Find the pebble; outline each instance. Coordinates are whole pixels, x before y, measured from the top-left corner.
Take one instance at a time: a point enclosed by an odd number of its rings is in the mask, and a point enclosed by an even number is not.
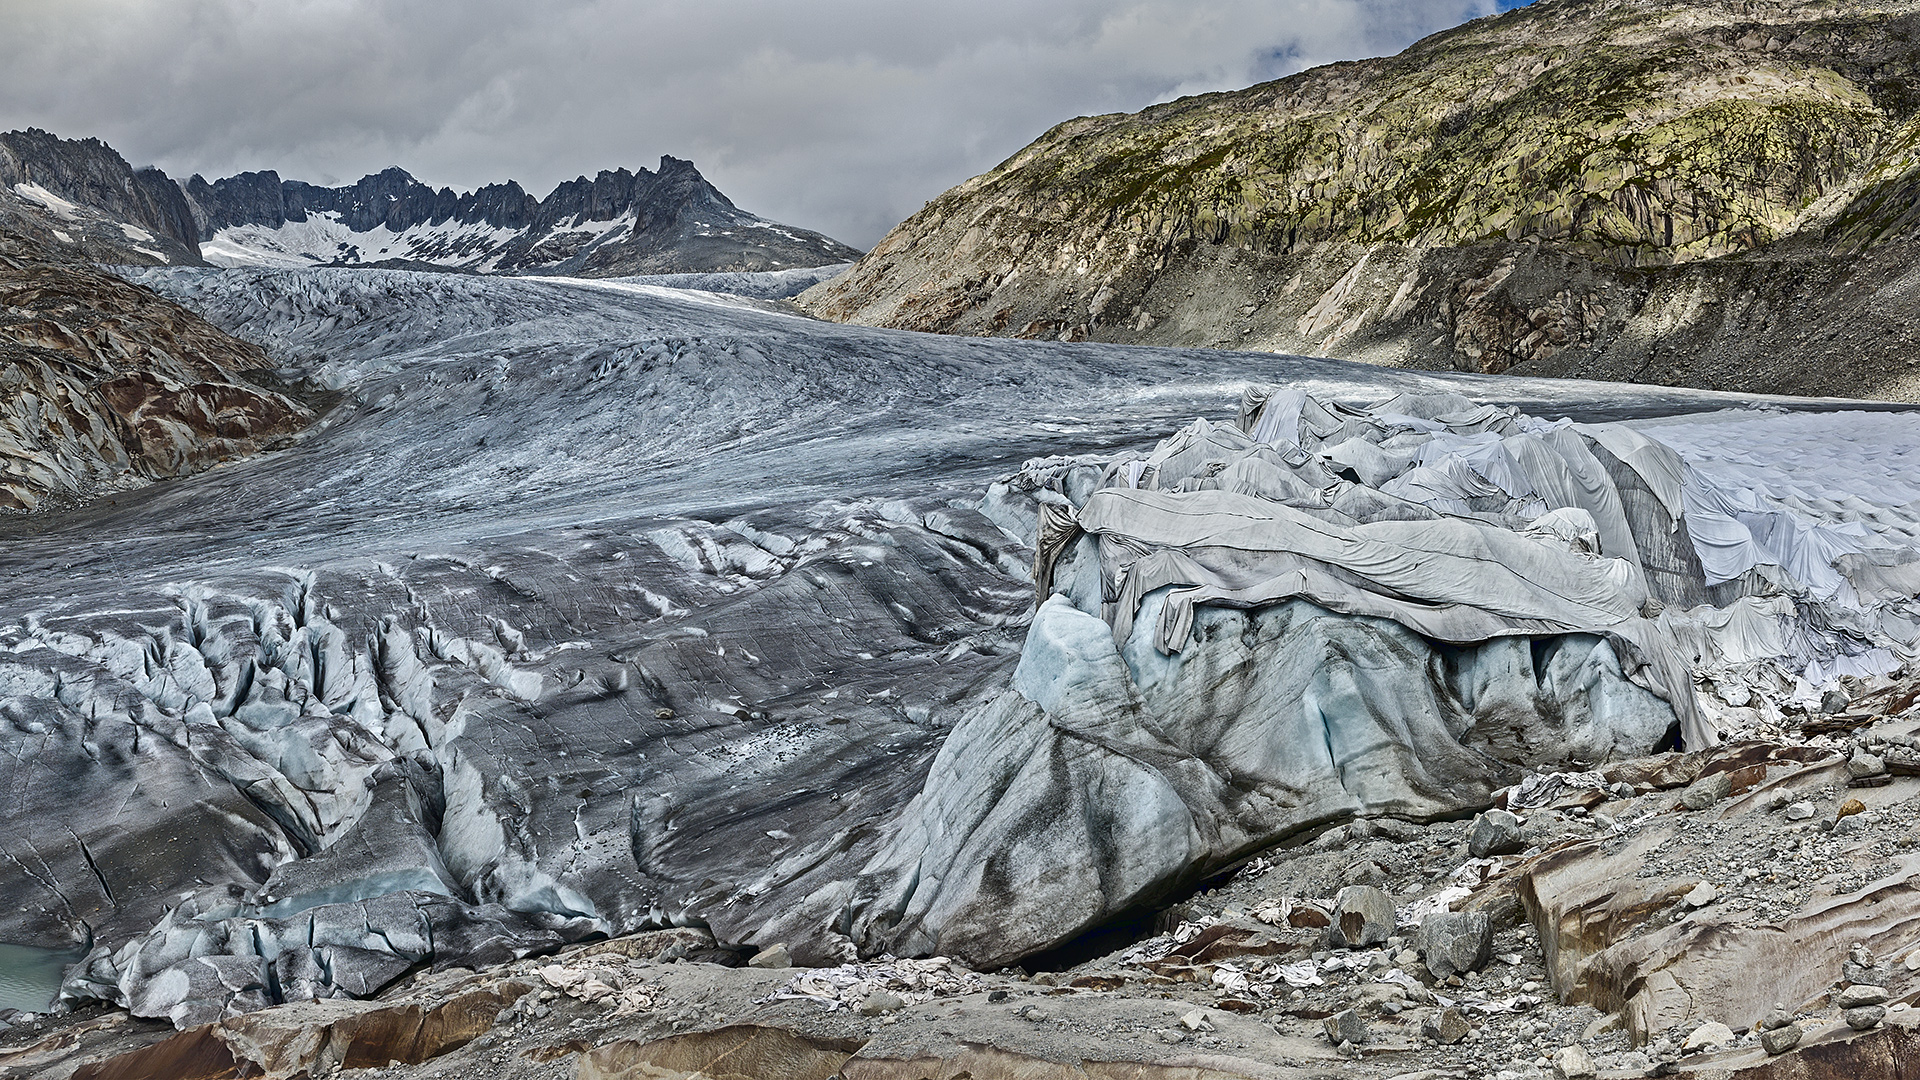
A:
[[[1803,801],[1790,804],[1786,807],[1784,816],[1790,821],[1802,821],[1814,817],[1817,811],[1812,803]]]
[[[1760,1041],[1763,1049],[1770,1055],[1779,1055],[1797,1046],[1802,1037],[1802,1030],[1796,1025],[1789,1023],[1783,1026],[1761,1032]]]
[[[1704,881],[1699,883],[1685,895],[1683,899],[1687,906],[1694,908],[1700,908],[1718,899],[1720,892],[1710,883]]]
[[[1211,1031],[1215,1029],[1202,1010],[1194,1009],[1183,1015],[1180,1019],[1180,1023],[1190,1031]]]
[[[878,990],[867,995],[861,1002],[858,1009],[861,1015],[871,1017],[894,1012],[904,1007],[906,1002],[897,995],[885,990]]]
[[[1866,807],[1858,798],[1848,798],[1837,808],[1836,819],[1842,819],[1866,812]]]

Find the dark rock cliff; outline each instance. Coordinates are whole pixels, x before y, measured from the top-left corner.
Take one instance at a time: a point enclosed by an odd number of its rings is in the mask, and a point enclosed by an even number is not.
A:
[[[157,168],[134,169],[113,149],[97,139],[65,140],[40,129],[0,132],[0,191],[38,203],[41,199],[20,190],[39,189],[79,209],[41,206],[62,219],[61,230],[80,253],[97,260],[146,264],[199,264],[198,234],[192,210],[177,184]],[[131,233],[117,226],[122,223],[135,227]]]
[[[335,236],[316,252],[255,233],[221,241],[228,255],[247,261],[249,244],[265,243],[270,260],[305,259],[324,264],[605,276],[635,274],[738,272],[833,265],[856,259],[860,252],[819,233],[771,222],[739,209],[688,161],[663,156],[658,171],[617,169],[562,183],[543,201],[510,180],[466,193],[428,187],[397,166],[334,188],[284,178],[270,169],[210,181],[196,174],[180,185],[155,168],[134,169],[113,149],[97,139],[66,140],[37,129],[0,133],[0,218],[20,207],[33,222],[15,228],[78,258],[102,263],[202,265],[200,245],[231,229],[276,229],[325,217],[356,234],[374,234],[376,240]]]

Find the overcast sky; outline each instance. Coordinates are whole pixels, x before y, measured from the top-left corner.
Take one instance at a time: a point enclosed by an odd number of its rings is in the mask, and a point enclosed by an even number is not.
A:
[[[542,197],[558,182],[605,168],[654,166],[662,153],[690,159],[743,209],[821,231],[863,248],[939,192],[998,163],[1052,125],[1072,116],[1138,109],[1185,94],[1242,87],[1326,62],[1393,53],[1427,34],[1512,5],[1514,0],[984,0],[955,3],[854,0],[0,0],[0,130],[36,125],[66,137],[100,136],[136,165],[156,164],[177,178],[271,168],[287,177],[334,185],[397,163],[428,184],[466,189],[511,177]]]

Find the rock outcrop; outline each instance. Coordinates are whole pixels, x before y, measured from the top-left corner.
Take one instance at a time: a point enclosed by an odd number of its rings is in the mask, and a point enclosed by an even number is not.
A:
[[[1857,5],[1648,0],[1614,4],[1547,0],[1430,37],[1395,57],[1333,65],[1246,90],[1187,98],[1137,113],[1076,119],[1058,126],[998,167],[943,194],[888,235],[848,275],[807,292],[802,304],[827,318],[940,332],[1275,350],[1412,366],[1920,400],[1920,374],[1910,365],[1920,333],[1911,316],[1919,89],[1911,56],[1920,10],[1906,0]]]
[[[272,367],[259,348],[231,337],[177,305],[56,251],[0,229],[0,509],[31,510],[193,473],[286,440],[314,420],[308,408],[244,377]]]

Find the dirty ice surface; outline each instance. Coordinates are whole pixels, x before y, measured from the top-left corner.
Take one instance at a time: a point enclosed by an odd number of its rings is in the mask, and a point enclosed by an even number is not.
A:
[[[919,791],[955,717],[1008,685],[1032,611],[1031,549],[979,511],[988,483],[1044,455],[1143,452],[1199,415],[1229,421],[1248,386],[1286,386],[1354,406],[1436,391],[1586,424],[1628,420],[1758,500],[1726,507],[1728,559],[1793,558],[1903,533],[1902,487],[1846,479],[1856,460],[1893,473],[1920,435],[1914,415],[1794,400],[1751,414],[1749,397],[1660,388],[1414,372],[1276,355],[929,336],[840,325],[659,287],[334,269],[156,269],[133,276],[270,350],[282,375],[337,392],[342,403],[294,447],[53,517],[0,520],[0,790],[0,859],[0,942],[93,951],[67,975],[68,993],[140,1002],[147,1015],[174,1015],[190,999],[257,1008],[301,979],[309,992],[357,992],[338,956],[384,956],[356,973],[370,987],[430,952],[482,962],[585,934],[720,917],[687,899],[721,890],[742,904],[821,868],[808,851],[855,865],[884,842],[874,825]],[[1815,489],[1765,452],[1827,447]],[[300,951],[316,956],[261,982],[260,956]],[[1880,577],[1898,587],[1906,565],[1887,559]],[[169,983],[188,955],[210,957]],[[1895,612],[1882,631],[1912,631]]]

